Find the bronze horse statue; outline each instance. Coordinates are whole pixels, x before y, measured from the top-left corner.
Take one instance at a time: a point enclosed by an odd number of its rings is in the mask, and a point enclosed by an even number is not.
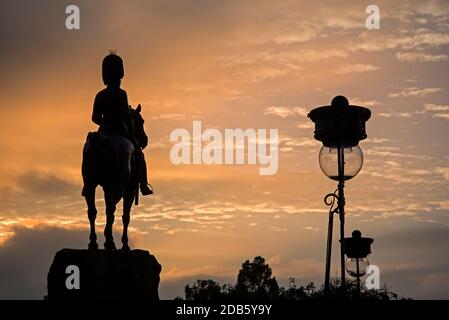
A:
[[[106,211],[106,223],[104,231],[105,241],[104,246],[106,250],[115,250],[116,248],[113,238],[113,230],[114,216],[118,202],[123,198],[123,212],[122,219],[123,223],[122,246],[122,250],[130,250],[128,243],[128,226],[130,222],[130,214],[132,205],[138,195],[139,185],[134,155],[134,149],[135,147],[131,141],[125,137],[120,135],[105,135],[99,132],[92,132],[88,134],[83,150],[82,174],[84,185],[82,194],[86,201],[88,209],[88,216],[90,224],[90,240],[88,248],[93,250],[98,249],[97,238],[95,228],[95,222],[97,214],[97,210],[95,204],[95,192],[98,185],[103,187]],[[131,108],[131,116],[134,126],[134,135],[137,142],[142,149],[146,147],[148,143],[148,138],[144,130],[144,121],[141,115],[141,107],[140,105],[135,109]]]

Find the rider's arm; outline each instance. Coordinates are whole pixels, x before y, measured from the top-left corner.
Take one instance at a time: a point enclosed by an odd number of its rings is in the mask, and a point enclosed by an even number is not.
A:
[[[102,124],[103,120],[102,112],[101,107],[101,103],[100,105],[99,100],[98,95],[97,95],[94,102],[92,117],[92,120],[95,124],[100,125]]]

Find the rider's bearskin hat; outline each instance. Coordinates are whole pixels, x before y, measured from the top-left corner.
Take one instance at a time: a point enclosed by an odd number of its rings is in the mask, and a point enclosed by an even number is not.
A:
[[[110,54],[106,56],[103,60],[102,67],[102,73],[103,81],[106,85],[112,82],[118,81],[119,80],[123,78],[124,74],[123,60],[117,55],[114,53],[110,53]]]

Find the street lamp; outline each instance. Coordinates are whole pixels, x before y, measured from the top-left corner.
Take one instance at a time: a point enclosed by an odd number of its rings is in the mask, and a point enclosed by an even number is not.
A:
[[[353,277],[357,278],[357,297],[360,298],[360,277],[364,276],[366,272],[366,268],[370,265],[367,257],[371,252],[371,244],[375,241],[371,238],[364,238],[359,230],[354,230],[352,233],[352,237],[344,238],[344,244],[346,259],[345,267],[347,272]]]
[[[319,107],[312,110],[307,116],[315,123],[314,139],[322,142],[323,146],[320,151],[319,158],[319,164],[324,174],[332,180],[338,181],[338,187],[336,192],[328,194],[325,198],[325,203],[330,206],[328,228],[326,258],[325,285],[325,291],[329,293],[333,224],[333,219],[334,213],[339,214],[340,222],[340,233],[341,283],[343,295],[345,291],[345,250],[344,235],[345,213],[344,182],[356,176],[360,170],[363,164],[363,154],[361,149],[358,145],[359,141],[363,140],[367,138],[365,127],[366,121],[370,118],[371,114],[370,110],[366,108],[358,106],[350,105],[346,97],[342,96],[337,96],[332,99],[331,105]],[[337,201],[337,205],[334,209],[335,199]]]

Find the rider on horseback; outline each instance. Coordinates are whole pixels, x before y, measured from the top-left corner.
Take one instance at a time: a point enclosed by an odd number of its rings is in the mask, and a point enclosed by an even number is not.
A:
[[[141,193],[145,195],[153,194],[153,191],[147,180],[147,170],[144,155],[141,147],[134,136],[134,127],[131,115],[131,111],[128,102],[126,91],[120,88],[121,80],[124,75],[123,60],[117,55],[112,53],[104,58],[102,65],[102,73],[103,81],[107,88],[100,91],[96,96],[93,108],[92,121],[99,126],[99,132],[107,135],[112,134],[118,134],[123,136],[130,140],[133,144],[135,149],[135,157],[137,170]]]

